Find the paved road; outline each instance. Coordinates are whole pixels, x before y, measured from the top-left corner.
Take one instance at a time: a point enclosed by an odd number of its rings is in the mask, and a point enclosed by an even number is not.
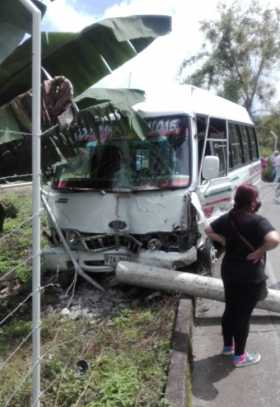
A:
[[[275,314],[256,309],[253,315],[247,349],[253,351],[260,351],[262,355],[262,360],[260,364],[240,369],[233,368],[230,357],[221,356],[222,341],[220,323],[220,319],[224,305],[215,301],[205,300],[199,300],[196,312],[196,323],[193,333],[193,350],[194,354],[193,375],[193,398],[192,407],[276,407],[280,406],[280,314]],[[267,217],[280,232],[280,205],[275,203],[273,199],[273,184],[262,184],[261,188],[262,208],[260,213]],[[268,253],[267,273],[269,277],[269,286],[280,290],[280,249],[278,248]]]

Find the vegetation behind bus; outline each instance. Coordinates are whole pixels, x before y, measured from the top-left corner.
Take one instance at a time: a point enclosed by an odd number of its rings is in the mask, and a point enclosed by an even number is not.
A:
[[[184,60],[180,69],[180,75],[183,82],[193,84],[200,87],[213,88],[222,96],[246,107],[253,117],[257,106],[267,109],[273,106],[272,99],[276,92],[276,83],[274,71],[279,71],[280,59],[280,9],[277,7],[263,6],[259,0],[252,0],[250,4],[244,6],[244,2],[235,2],[229,6],[221,2],[218,7],[218,18],[214,20],[206,20],[201,23],[201,31],[204,36],[205,42],[200,52],[190,58]],[[193,73],[187,75],[191,67]]]

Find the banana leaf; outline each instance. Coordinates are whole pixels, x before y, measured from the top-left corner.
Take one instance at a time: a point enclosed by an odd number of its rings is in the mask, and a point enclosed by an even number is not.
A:
[[[8,56],[18,45],[24,37],[25,34],[27,33],[31,34],[32,28],[32,16],[19,0],[1,0],[0,3],[0,65]],[[39,8],[42,14],[44,14],[46,10],[46,6],[37,0],[32,0],[35,5]]]
[[[1,122],[0,131],[0,145],[6,143],[14,141],[22,138],[21,129],[19,124],[15,117],[14,113],[9,105],[4,109],[0,109],[0,124]]]
[[[136,89],[114,89],[96,88],[92,87],[75,99],[75,101],[81,111],[86,111],[94,113],[96,106],[103,102],[109,102],[127,118],[130,127],[133,131],[133,134],[143,139],[145,138],[145,133],[149,130],[144,120],[133,110],[132,106],[137,103],[142,102],[145,98],[145,94],[143,91]]]
[[[137,103],[144,101],[145,97],[145,92],[139,89],[115,88],[103,88],[91,87],[81,94],[74,99],[78,106],[80,110],[88,108],[96,104],[99,104],[103,101],[110,101],[114,105],[121,108],[130,107]]]
[[[99,80],[124,63],[132,58],[153,42],[156,38],[169,32],[171,28],[171,20],[169,16],[151,15],[135,16],[107,19],[91,25],[78,33],[42,33],[42,64],[51,76],[62,75],[66,76],[73,84],[75,96],[79,95]],[[31,88],[31,39],[28,39],[13,52],[0,66],[0,106],[9,102],[17,96]]]

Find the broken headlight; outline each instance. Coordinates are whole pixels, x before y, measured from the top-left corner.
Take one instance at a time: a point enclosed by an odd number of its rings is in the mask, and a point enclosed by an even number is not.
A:
[[[67,242],[72,249],[76,248],[76,249],[80,247],[82,243],[81,240],[80,233],[74,230],[64,230],[64,235]]]

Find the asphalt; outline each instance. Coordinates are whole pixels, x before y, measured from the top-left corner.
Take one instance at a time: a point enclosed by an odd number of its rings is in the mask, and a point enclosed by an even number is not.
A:
[[[193,331],[193,356],[192,407],[199,407],[241,407],[245,406],[256,407],[275,407],[280,405],[280,339],[275,325],[280,325],[280,316],[273,317],[266,312],[256,310],[252,318],[251,328],[247,344],[248,351],[259,351],[263,357],[259,364],[237,369],[233,367],[232,358],[221,355],[222,341],[220,323],[220,318],[223,308],[223,304],[204,300],[199,303]]]
[[[220,355],[223,345],[221,333],[221,317],[224,307],[224,303],[202,299],[197,299],[192,338],[193,348],[192,395],[192,407],[248,407],[275,407],[280,406],[280,314],[255,309],[251,321],[250,331],[246,351],[257,351],[261,353],[262,358],[259,364],[236,369],[232,362],[232,357]],[[273,258],[273,252],[269,255]],[[269,264],[273,263],[271,259]]]

